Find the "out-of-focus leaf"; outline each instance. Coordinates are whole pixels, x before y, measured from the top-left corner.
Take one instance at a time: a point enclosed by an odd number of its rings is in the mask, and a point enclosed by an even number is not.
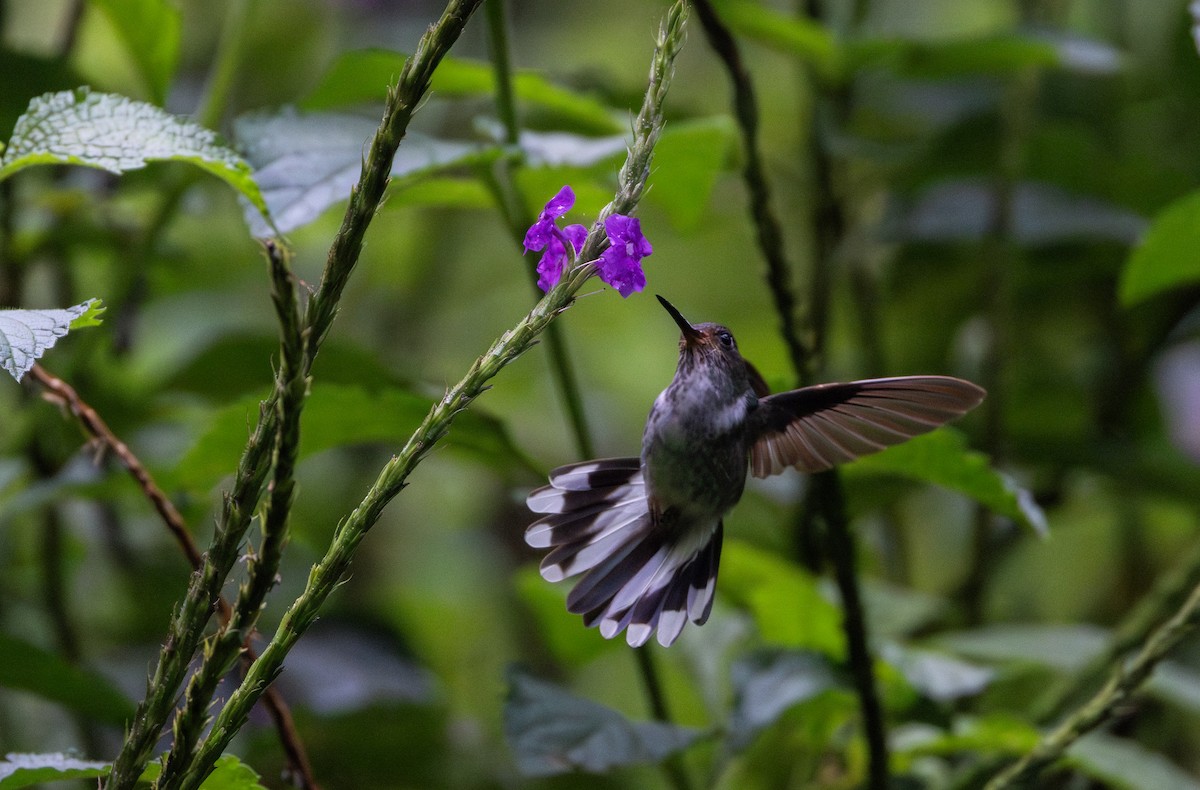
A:
[[[1147,686],[1158,698],[1196,715],[1200,714],[1200,674],[1193,669],[1174,662],[1167,661],[1158,665]]]
[[[163,389],[185,391],[211,397],[219,403],[244,394],[260,392],[272,373],[269,361],[279,353],[279,335],[247,331],[218,336],[202,349],[189,348],[165,361],[178,366],[169,370],[159,386]],[[314,367],[314,378],[324,384],[361,385],[366,382],[403,386],[403,382],[368,349],[349,341],[331,337],[324,345]],[[161,366],[156,372],[163,373]]]
[[[30,754],[26,753],[9,753],[0,764],[0,790],[19,790],[20,788],[39,787],[45,783],[66,781],[72,779],[96,779],[106,775],[110,768],[108,763],[81,760],[61,753]]]
[[[862,581],[862,590],[867,617],[868,631],[876,638],[894,638],[906,636],[928,624],[943,614],[949,605],[947,601],[931,594],[866,577]]]
[[[99,300],[93,299],[66,309],[28,310],[0,310],[0,366],[19,381],[42,355],[73,328],[99,325],[99,316],[104,310]]]
[[[360,174],[364,152],[378,125],[377,120],[351,115],[300,113],[291,108],[277,113],[256,113],[238,118],[234,123],[235,136],[247,159],[256,169],[255,177],[279,231],[286,232],[311,222],[332,205],[347,199]],[[414,176],[484,161],[497,155],[497,150],[470,143],[443,141],[409,131],[396,153],[392,169],[393,177]],[[247,208],[246,219],[253,235],[260,237],[271,235],[273,231],[254,210]]]
[[[949,655],[888,643],[882,648],[881,657],[898,669],[910,685],[924,696],[935,701],[942,702],[973,696],[982,692],[995,676],[995,671],[989,668],[978,666]]]
[[[605,640],[596,629],[584,628],[581,616],[566,611],[566,596],[569,586],[564,584],[554,585],[544,580],[535,568],[529,567],[518,572],[514,581],[518,594],[538,624],[538,633],[555,659],[566,666],[580,666],[604,652],[619,648],[622,640]]]
[[[117,95],[93,92],[84,87],[74,90],[48,94],[33,99],[24,115],[19,118],[0,164],[0,181],[29,166],[40,164],[72,164],[102,169],[117,174],[141,168],[154,161],[180,161],[194,165],[224,180],[264,215],[267,207],[251,174],[250,166],[229,148],[220,143],[215,133],[192,122],[166,113],[154,105]]]
[[[92,5],[99,7],[112,23],[147,85],[153,102],[161,106],[165,101],[168,87],[178,65],[180,49],[181,16],[178,7],[168,0],[92,0]]]
[[[618,712],[598,703],[575,696],[558,687],[514,669],[509,672],[509,691],[503,714],[505,735],[521,772],[527,776],[549,776],[576,771],[602,773],[616,767],[659,761],[692,745],[704,734],[699,730],[656,722],[631,722]]]
[[[590,137],[564,132],[537,132],[525,131],[520,134],[520,145],[526,156],[530,167],[561,167],[565,166],[585,168],[610,159],[614,160],[624,155],[627,145],[624,135],[613,135],[602,137]]]
[[[1200,388],[1196,384],[1200,379],[1200,340],[1190,340],[1185,342],[1174,344],[1162,353],[1154,367],[1154,379],[1159,409],[1170,441],[1195,464],[1200,464]],[[1183,329],[1187,318],[1177,326],[1177,332]],[[1200,318],[1200,311],[1195,317]]]
[[[131,718],[134,712],[134,705],[102,676],[68,663],[58,656],[0,632],[0,686],[26,691],[61,704],[92,719],[120,727]]]
[[[803,62],[812,66],[824,75],[831,76],[838,67],[840,52],[836,42],[829,30],[822,25],[798,14],[788,15],[747,0],[720,0],[715,4],[722,19],[733,31],[743,36],[760,42],[786,54],[793,55]]]
[[[778,556],[755,548],[741,541],[726,539],[722,557],[720,590],[726,596],[749,610],[764,640],[773,644],[813,650],[839,660],[844,654],[844,641],[840,625],[841,614],[837,607],[822,595],[817,579],[798,566]]]
[[[1014,188],[1012,199],[1012,236],[1021,245],[1034,247],[1071,241],[1109,241],[1124,244],[1134,244],[1146,227],[1145,220],[1132,212],[1094,198],[1072,195],[1059,188],[1043,184],[1021,183]],[[996,213],[996,190],[986,182],[977,180],[953,180],[935,184],[919,196],[890,227],[885,228],[886,235],[906,240],[929,242],[980,241],[991,231]]]
[[[862,458],[842,468],[848,478],[877,474],[889,474],[941,486],[964,494],[995,512],[1033,529],[1041,536],[1048,532],[1045,516],[1027,491],[1016,485],[1011,479],[991,467],[986,455],[969,449],[964,436],[953,429],[942,428],[876,454]]]
[[[488,209],[494,207],[496,201],[484,184],[475,178],[433,177],[414,178],[411,183],[401,183],[389,197],[385,205],[388,209],[410,206],[425,206],[470,209]]]
[[[1035,67],[1058,68],[1086,75],[1108,75],[1117,72],[1123,63],[1120,53],[1104,42],[1079,37],[1050,34],[1018,34],[926,41],[897,38],[859,40],[848,45],[849,57],[857,66],[884,67],[902,76],[925,79],[945,79],[980,74],[1004,74]]]
[[[1156,216],[1145,235],[1143,242],[1133,250],[1123,271],[1119,289],[1120,299],[1124,305],[1129,306],[1171,289],[1200,283],[1200,255],[1196,254],[1200,246],[1200,191],[1196,191],[1171,204]]]
[[[395,641],[380,633],[348,624],[323,619],[309,630],[288,656],[288,670],[279,682],[292,703],[324,717],[341,715],[385,705],[432,705],[437,695],[438,681],[428,670],[404,655]],[[329,671],[331,666],[337,666],[336,674]]]
[[[840,684],[826,658],[818,654],[807,652],[773,650],[755,653],[738,660],[733,666],[731,672],[735,693],[735,702],[728,726],[730,745],[735,749],[743,749],[751,743],[759,732],[772,724],[791,707],[809,700]]]
[[[1025,661],[1068,671],[1077,668],[1104,648],[1108,638],[1104,629],[1081,624],[1071,625],[993,625],[971,630],[938,635],[937,644],[958,653],[988,661]]]
[[[1067,761],[1083,774],[1103,782],[1105,786],[1125,790],[1200,790],[1200,781],[1160,754],[1150,751],[1135,742],[1103,733],[1090,733],[1073,744],[1066,753]]]
[[[663,207],[674,226],[684,231],[693,230],[700,224],[718,178],[726,166],[736,134],[732,120],[724,116],[668,124],[656,145],[655,170],[651,182],[653,186],[647,193],[647,199]]]
[[[1041,736],[1038,730],[1028,722],[1006,714],[992,714],[984,717],[961,717],[955,719],[950,731],[920,725],[898,728],[893,737],[893,747],[898,756],[947,755],[970,751],[991,754],[1015,755],[1025,753],[1036,745]]]
[[[213,771],[204,781],[201,785],[201,790],[265,790],[263,785],[259,781],[259,776],[254,770],[240,761],[236,756],[227,754],[221,757],[216,761]]]
[[[388,86],[394,84],[402,69],[406,56],[401,53],[376,49],[347,52],[336,61],[315,89],[300,105],[307,110],[321,110],[385,100]],[[567,124],[589,132],[621,132],[624,126],[612,109],[591,97],[555,85],[535,72],[517,72],[514,76],[514,93],[519,100],[551,112]],[[435,96],[491,96],[495,90],[494,66],[486,62],[449,57],[442,60],[432,78],[431,89]]]
[[[259,777],[256,772],[233,755],[222,755],[214,765],[213,770],[200,786],[201,790],[266,790],[258,781]],[[154,782],[161,773],[161,763],[150,762],[139,778],[139,788],[145,783]]]
[[[393,388],[370,392],[355,386],[316,384],[305,404],[302,422],[300,458],[335,447],[376,442],[393,443],[398,451],[433,405],[434,399]],[[233,471],[244,447],[249,431],[256,421],[261,398],[251,396],[219,411],[207,422],[207,428],[181,461],[171,483],[188,489],[207,490]],[[513,462],[527,463],[508,435],[502,423],[475,410],[460,414],[446,440],[449,445],[466,451],[489,462],[510,466]]]

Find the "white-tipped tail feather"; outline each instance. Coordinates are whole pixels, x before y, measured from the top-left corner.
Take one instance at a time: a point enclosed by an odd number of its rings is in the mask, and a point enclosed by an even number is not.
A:
[[[526,530],[525,541],[534,548],[551,549],[539,567],[544,578],[552,582],[583,574],[568,598],[568,611],[583,615],[586,626],[597,626],[606,639],[625,631],[628,644],[641,647],[657,629],[659,643],[669,647],[678,637],[687,621],[703,624],[711,612],[723,530],[718,519],[707,529],[673,530],[670,525],[656,524],[651,516],[639,458],[620,458],[586,462],[556,469],[550,476],[550,485],[533,491],[526,500],[531,510],[545,515]]]

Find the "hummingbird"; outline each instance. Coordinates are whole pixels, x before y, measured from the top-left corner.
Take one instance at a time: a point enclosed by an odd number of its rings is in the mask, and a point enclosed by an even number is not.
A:
[[[711,613],[723,538],[723,518],[741,498],[748,472],[761,479],[794,468],[804,473],[820,472],[927,432],[968,412],[983,400],[986,391],[971,382],[947,376],[907,376],[822,384],[771,395],[758,370],[742,357],[730,329],[715,323],[690,324],[664,297],[657,297],[681,331],[677,369],[671,382],[656,399],[647,417],[640,456],[594,460],[560,467],[549,473],[549,484],[529,493],[526,506],[541,517],[526,529],[525,542],[534,549],[548,549],[539,573],[550,583],[583,574],[567,597],[567,609],[609,639],[625,630],[628,645],[640,648],[657,629],[657,640],[664,648],[675,642],[688,620],[702,626]]]

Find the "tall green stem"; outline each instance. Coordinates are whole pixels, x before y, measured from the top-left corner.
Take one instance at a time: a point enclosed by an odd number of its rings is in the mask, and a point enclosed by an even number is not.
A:
[[[671,7],[659,36],[646,95],[634,128],[634,140],[618,178],[618,192],[593,225],[578,259],[586,262],[576,266],[511,329],[503,334],[477,359],[460,382],[446,392],[398,454],[387,463],[358,507],[337,526],[332,542],[321,560],[311,569],[305,589],[285,613],[273,637],[220,712],[189,771],[183,787],[190,790],[198,787],[234,734],[243,726],[253,704],[282,669],[283,660],[295,643],[316,618],[324,602],[340,582],[364,536],[378,520],[385,506],[404,488],[412,471],[449,431],[457,415],[466,409],[487,387],[489,381],[527,349],[554,319],[571,305],[578,290],[595,272],[594,262],[606,243],[602,220],[613,213],[628,214],[634,209],[646,186],[653,151],[662,127],[662,108],[673,70],[674,60],[683,42],[684,5],[680,2]],[[319,337],[322,315],[331,317],[337,306],[323,303],[317,296],[310,303],[310,326]],[[327,281],[344,285],[348,273],[334,269]],[[451,8],[438,25],[446,24]],[[436,34],[437,26],[427,36]]]

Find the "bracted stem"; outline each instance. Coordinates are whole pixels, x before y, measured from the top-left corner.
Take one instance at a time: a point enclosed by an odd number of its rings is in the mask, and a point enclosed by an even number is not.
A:
[[[161,730],[175,703],[175,698],[207,622],[216,605],[220,588],[238,555],[239,549],[270,466],[269,462],[277,427],[277,391],[261,406],[259,420],[240,461],[232,495],[227,496],[212,544],[201,570],[194,575],[185,598],[173,620],[167,640],[123,748],[113,766],[107,785],[112,790],[130,789],[141,774]],[[437,23],[422,37],[389,96],[384,117],[371,145],[358,185],[353,189],[342,224],[330,251],[320,286],[308,302],[303,375],[307,376],[317,352],[333,322],[344,286],[357,263],[366,229],[382,200],[396,150],[422,97],[426,94],[433,70],[458,37],[469,17],[483,0],[452,0]]]
[[[491,379],[533,345],[539,335],[573,302],[576,293],[595,272],[594,262],[607,243],[602,220],[613,213],[629,214],[644,191],[655,144],[663,123],[662,108],[673,70],[674,60],[683,42],[684,5],[678,1],[670,10],[659,35],[646,96],[634,127],[634,140],[620,173],[618,192],[593,225],[578,259],[582,260],[511,329],[503,334],[472,364],[466,375],[437,402],[398,454],[387,463],[358,507],[338,525],[324,557],[311,569],[305,589],[284,614],[277,631],[216,718],[182,785],[187,790],[197,789],[231,738],[244,724],[253,704],[279,673],[287,653],[316,618],[324,602],[340,582],[363,538],[378,520],[385,506],[404,488],[412,471],[449,431],[456,416],[485,391]],[[310,318],[310,327],[319,328],[319,320]],[[319,330],[309,342],[319,342]]]
[[[241,587],[230,617],[223,622],[214,637],[206,644],[202,663],[189,682],[183,706],[178,710],[173,727],[174,740],[155,785],[155,790],[173,790],[180,785],[193,757],[193,752],[207,719],[207,711],[221,680],[233,666],[254,628],[267,594],[274,585],[287,535],[287,521],[294,495],[294,470],[299,447],[299,426],[303,402],[308,390],[308,378],[302,374],[304,345],[297,299],[284,251],[274,242],[267,242],[266,247],[272,286],[271,294],[280,323],[281,347],[276,393],[277,429],[272,481],[262,515],[262,542],[257,552],[248,561],[247,580]]]

